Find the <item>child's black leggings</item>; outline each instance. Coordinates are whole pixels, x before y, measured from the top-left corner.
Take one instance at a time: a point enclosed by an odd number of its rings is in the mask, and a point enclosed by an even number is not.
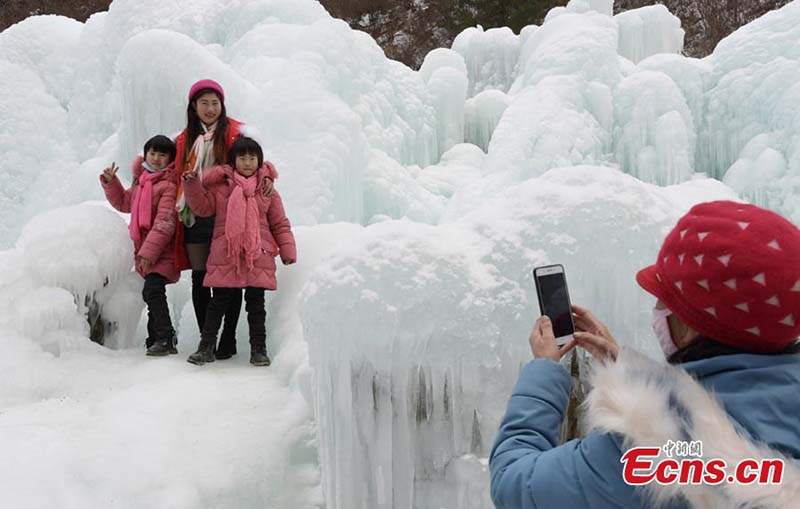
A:
[[[265,350],[266,336],[265,288],[247,287],[244,292],[245,307],[249,327],[251,350]],[[207,310],[206,317],[202,333],[202,339],[215,345],[217,336],[223,317],[233,301],[237,299],[241,302],[242,291],[238,288],[215,288]]]
[[[166,278],[157,273],[151,273],[146,276],[142,293],[143,299],[148,307],[148,318],[147,325],[148,337],[146,341],[147,348],[151,347],[156,341],[171,341],[174,333],[166,297]]]

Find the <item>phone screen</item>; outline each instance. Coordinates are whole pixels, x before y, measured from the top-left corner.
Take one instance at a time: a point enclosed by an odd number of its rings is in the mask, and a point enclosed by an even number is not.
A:
[[[574,330],[571,313],[570,302],[567,290],[565,276],[563,272],[538,276],[537,278],[540,294],[540,304],[542,308],[542,312],[550,318],[553,324],[554,333],[557,338],[573,334]]]

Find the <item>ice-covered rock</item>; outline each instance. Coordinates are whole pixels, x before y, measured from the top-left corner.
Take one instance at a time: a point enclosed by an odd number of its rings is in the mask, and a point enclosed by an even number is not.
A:
[[[33,203],[47,202],[51,197],[46,194],[50,185],[70,179],[77,165],[75,156],[66,134],[69,130],[66,111],[57,98],[47,91],[47,86],[40,76],[29,67],[0,58],[0,95],[7,99],[0,130],[0,140],[3,154],[0,160],[0,214],[4,219],[0,224],[0,247],[6,248],[13,244],[23,224],[33,216],[28,207]]]
[[[463,58],[457,52],[441,48],[428,53],[419,71],[420,75],[426,83],[436,112],[437,138],[437,158],[452,147],[464,140],[464,109],[467,96],[468,80]]]
[[[672,79],[664,73],[653,71],[638,71],[623,79],[615,89],[614,104],[615,123],[614,136],[616,159],[624,170],[644,181],[662,185],[674,184],[687,180],[693,172],[696,134],[692,114],[681,91]]]
[[[62,106],[66,106],[72,94],[72,86],[73,68],[77,63],[75,51],[84,25],[76,20],[61,16],[46,15],[48,16],[32,16],[12,26],[0,34],[0,59],[22,66],[36,73],[45,85],[46,92],[56,98]]]
[[[509,96],[498,90],[486,90],[467,100],[464,109],[465,121],[465,128],[464,141],[478,146],[487,151],[495,129],[511,101]]]
[[[684,100],[691,111],[693,124],[697,135],[706,122],[705,99],[705,85],[708,80],[713,68],[708,59],[701,60],[674,54],[657,54],[642,60],[629,74],[639,71],[656,71],[667,75],[675,84],[679,88]],[[700,155],[702,151],[699,143],[695,143],[696,147],[693,157],[697,171],[703,172],[707,171],[701,164],[697,165],[701,160]]]
[[[523,34],[517,36],[508,27],[485,30],[479,26],[466,29],[457,36],[452,45],[452,49],[465,59],[469,80],[468,97],[472,97],[486,90],[496,90],[507,92],[516,77],[517,66]],[[538,27],[530,26],[525,29],[524,39],[528,39]]]
[[[549,76],[568,75],[578,77],[590,82],[598,82],[612,86],[620,79],[617,56],[617,42],[618,32],[616,23],[610,17],[593,12],[583,14],[567,13],[547,22],[527,39],[521,50],[518,76],[510,91],[512,95],[525,87],[535,84]]]
[[[683,48],[685,34],[679,18],[671,13],[664,5],[657,4],[627,11],[617,14],[614,18],[619,27],[619,54],[635,63],[639,62],[649,56],[661,53],[680,53]]]
[[[482,178],[486,155],[478,146],[467,143],[457,145],[444,154],[438,164],[424,168],[419,173],[417,180],[423,188],[436,195],[450,199],[458,189]]]
[[[421,185],[417,178],[420,173],[419,168],[403,167],[398,162],[379,150],[373,150],[370,155],[370,159],[365,176],[364,203],[365,223],[373,222],[376,216],[384,216],[396,219],[409,219],[416,222],[433,224],[437,222],[444,210],[446,198],[433,193]]]
[[[570,12],[586,12],[593,11],[610,16],[613,14],[613,8],[614,0],[570,0],[565,8]]]
[[[800,51],[796,42],[800,36],[800,4],[793,2],[739,29],[721,42],[709,59],[714,64],[707,91],[707,122],[701,134],[701,160],[711,176],[725,179],[760,205],[771,207],[800,223],[800,201],[797,197],[797,181],[800,176],[800,117],[796,106],[800,101]],[[770,181],[761,180],[768,175],[777,179]],[[768,146],[772,151],[764,152]]]
[[[492,136],[484,168],[484,177],[458,190],[448,205],[443,220],[450,221],[460,218],[488,198],[533,177],[538,176],[553,168],[599,163],[611,148],[610,117],[612,99],[610,89],[601,83],[588,84],[578,77],[566,76],[549,77],[517,94],[504,113]]]
[[[613,0],[569,0],[566,6],[559,6],[552,9],[548,12],[545,18],[545,24],[563,15],[572,13],[575,14],[581,14],[590,12],[594,12],[609,16],[613,15]]]

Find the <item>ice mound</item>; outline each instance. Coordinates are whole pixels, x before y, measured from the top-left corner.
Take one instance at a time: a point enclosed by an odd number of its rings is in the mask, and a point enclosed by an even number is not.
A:
[[[84,347],[90,337],[111,347],[130,347],[143,305],[141,298],[142,278],[132,271],[132,247],[125,224],[118,215],[105,208],[92,205],[80,205],[46,212],[37,216],[25,226],[14,250],[4,252],[3,274],[0,295],[6,310],[0,317],[9,331],[38,343],[46,350],[56,355]]]

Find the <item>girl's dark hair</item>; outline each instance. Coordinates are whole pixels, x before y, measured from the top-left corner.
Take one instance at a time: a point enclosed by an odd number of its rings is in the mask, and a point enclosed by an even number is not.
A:
[[[214,145],[214,159],[217,164],[222,164],[226,159],[226,134],[228,121],[224,102],[218,92],[209,88],[200,90],[192,97],[187,106],[187,115],[186,140],[183,152],[181,155],[183,164],[187,160],[197,137],[203,133],[202,122],[199,117],[195,108],[194,104],[199,97],[207,93],[212,93],[219,98],[221,105],[221,112],[217,122],[217,126],[213,137]]]
[[[261,168],[264,158],[262,148],[256,141],[251,138],[243,136],[239,136],[234,142],[229,151],[229,162],[230,166],[235,168],[235,161],[237,156],[241,154],[249,154],[256,155],[258,159],[258,168]]]
[[[166,136],[162,135],[156,135],[147,141],[144,146],[143,152],[145,157],[150,149],[155,150],[153,151],[169,154],[170,158],[170,162],[174,161],[176,154],[176,147],[174,142]]]
[[[753,354],[754,352],[738,349],[724,344],[712,338],[703,336],[699,336],[688,345],[674,353],[667,359],[669,364],[678,364],[725,355],[744,354]],[[786,350],[766,355],[774,355],[795,354],[800,353],[800,342],[796,341],[795,342],[785,349]]]

